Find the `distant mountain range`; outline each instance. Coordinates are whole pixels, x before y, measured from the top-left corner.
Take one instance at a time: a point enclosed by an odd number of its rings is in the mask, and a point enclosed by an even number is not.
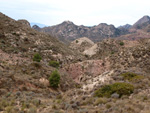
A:
[[[129,29],[133,26],[132,25],[126,24],[127,25],[120,26],[117,28],[122,29]]]
[[[88,37],[90,39],[95,42],[99,41],[105,38],[114,37],[116,37],[120,35],[121,33],[121,31],[113,26],[114,25],[108,25],[104,23],[102,23],[96,26],[91,27],[83,26],[84,25],[78,26],[73,23],[74,22],[69,21],[65,21],[60,24],[55,26],[46,27],[42,28],[40,28],[36,25],[37,26],[33,26],[34,29],[41,32],[45,32],[53,36],[58,38],[60,40],[64,42],[67,40],[70,41],[72,41],[78,38],[84,37]]]
[[[47,33],[55,37],[64,42],[71,41],[82,37],[86,37],[90,39],[95,42],[101,41],[103,39],[109,38],[113,38],[127,35],[128,34],[133,34],[133,31],[137,30],[141,29],[142,30],[149,31],[150,25],[150,17],[148,16],[144,16],[135,23],[136,24],[131,25],[127,24],[122,26],[120,26],[117,28],[116,29],[114,25],[109,25],[105,23],[102,23],[98,25],[90,27],[84,26],[83,25],[79,26],[74,24],[73,22],[69,21],[65,21],[60,24],[54,26],[50,26],[41,28],[40,26],[36,25],[35,24],[32,28],[38,31]],[[133,40],[133,37],[132,38]]]

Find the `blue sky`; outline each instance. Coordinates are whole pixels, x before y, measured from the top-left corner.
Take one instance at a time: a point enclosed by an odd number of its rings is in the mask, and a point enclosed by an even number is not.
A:
[[[78,25],[92,26],[95,25],[102,23],[112,24],[116,26],[127,24],[132,24],[134,23],[143,16],[146,15],[150,15],[150,1],[148,0],[0,0],[0,12],[1,12],[16,20],[21,19],[26,19],[30,22],[34,22],[44,24],[49,26],[58,24],[66,20],[69,20],[73,22]]]

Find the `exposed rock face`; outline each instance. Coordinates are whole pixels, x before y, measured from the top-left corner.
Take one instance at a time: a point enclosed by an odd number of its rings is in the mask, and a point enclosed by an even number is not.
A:
[[[89,39],[85,37],[77,39],[72,42],[71,41],[70,48],[71,48],[75,50],[79,50],[77,51],[82,52],[91,47],[94,45],[94,42]]]
[[[64,22],[58,25],[49,27],[45,27],[39,30],[40,29],[33,28],[35,29],[42,32],[45,32],[52,35],[53,36],[58,38],[62,41],[65,42],[66,40],[71,41],[72,41],[79,38],[83,37],[87,37],[93,41],[96,42],[101,40],[105,38],[114,37],[119,36],[120,34],[120,30],[116,28],[112,25],[108,25],[104,23],[100,24],[96,26],[90,27],[82,26],[84,25],[78,26],[76,25],[72,22],[68,21],[64,21]]]
[[[77,63],[71,64],[67,66],[64,68],[72,77],[76,82],[82,82],[86,80],[87,79],[95,77],[99,75],[108,70],[109,70],[109,66],[110,66],[108,61],[107,60],[107,59],[103,60],[89,60]]]
[[[22,19],[20,20],[17,21],[21,23],[25,26],[30,27],[31,27],[29,22],[27,20]]]
[[[98,46],[99,45],[95,44],[93,46],[87,49],[82,53],[89,56],[92,56],[96,54],[98,50]]]

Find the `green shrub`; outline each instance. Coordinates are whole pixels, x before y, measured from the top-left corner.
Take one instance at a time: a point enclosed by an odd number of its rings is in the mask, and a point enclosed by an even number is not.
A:
[[[124,42],[120,42],[120,45],[123,46],[124,44]]]
[[[60,82],[60,76],[57,70],[56,70],[52,72],[49,78],[49,82],[51,87],[56,88],[58,88],[58,86]]]
[[[138,80],[143,78],[144,77],[137,74],[129,72],[125,72],[127,73],[123,73],[119,76],[123,76],[124,79],[127,80],[131,81]]]
[[[33,61],[40,62],[42,58],[39,53],[35,53],[37,54],[34,54]]]
[[[122,95],[131,95],[129,94],[133,93],[134,88],[133,85],[127,83],[123,83],[119,82],[121,83],[117,82],[119,83],[115,83],[111,85],[106,85],[99,89],[95,91],[95,96],[100,97],[109,97],[114,93],[115,93],[119,94],[120,98]]]
[[[112,51],[111,54],[114,54],[116,52]]]
[[[59,67],[59,62],[55,61],[50,61],[49,64],[51,66],[57,68]]]
[[[80,41],[76,40],[76,44],[77,43]]]

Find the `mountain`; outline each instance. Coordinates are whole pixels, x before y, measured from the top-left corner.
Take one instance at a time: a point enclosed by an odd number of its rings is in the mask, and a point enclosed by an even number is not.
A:
[[[51,35],[58,38],[61,41],[66,43],[70,43],[72,41],[82,37],[86,37],[93,41],[94,42],[98,42],[104,39],[111,38],[116,38],[116,37],[120,39],[134,40],[139,39],[145,37],[145,38],[149,37],[148,33],[146,36],[146,33],[150,32],[150,18],[149,16],[145,16],[140,19],[133,25],[125,24],[127,25],[120,26],[117,28],[116,28],[112,25],[107,25],[106,23],[102,23],[98,25],[90,27],[85,26],[81,25],[79,26],[74,24],[73,22],[69,21],[64,21],[63,23],[53,26],[52,26],[41,28],[37,26],[33,26],[32,28],[38,31],[50,34]]]
[[[118,29],[126,29],[126,30],[130,29],[132,25],[126,24],[127,25],[119,26]]]
[[[42,30],[41,29],[38,25],[33,25],[32,28],[38,31]]]
[[[131,26],[129,26],[129,29],[125,29],[124,27],[119,27],[120,30],[125,32],[127,33],[118,37],[117,38],[117,39],[126,40],[136,40],[144,38],[149,38],[150,36],[150,17],[148,16],[144,16],[136,22]],[[128,27],[128,26],[129,25],[125,26]]]
[[[38,31],[47,33],[53,36],[58,38],[60,40],[64,42],[67,40],[70,41],[72,41],[79,38],[83,37],[87,37],[93,41],[96,42],[101,40],[105,38],[115,37],[120,35],[120,30],[116,28],[112,25],[108,25],[104,23],[102,23],[96,26],[90,27],[82,26],[84,25],[78,26],[73,23],[74,22],[68,21],[64,21],[64,22],[58,25],[53,26],[49,27],[47,27],[41,28],[39,31],[39,27],[37,30],[34,26],[33,28]]]
[[[142,18],[138,20],[135,24],[133,24],[132,28],[141,29],[146,26],[150,24],[150,17],[148,16],[143,16]]]
[[[32,22],[30,22],[31,27],[33,27],[35,25],[39,26],[41,28],[48,26],[43,24]]]

